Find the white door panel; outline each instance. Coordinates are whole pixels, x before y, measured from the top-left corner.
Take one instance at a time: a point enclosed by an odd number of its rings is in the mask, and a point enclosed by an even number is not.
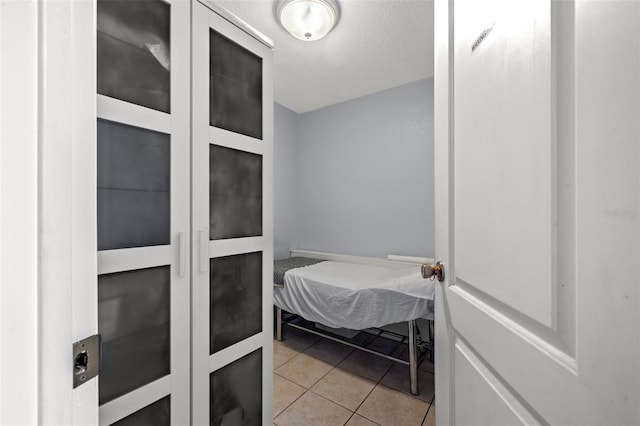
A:
[[[98,161],[97,217],[98,221],[98,330],[102,336],[102,369],[100,377],[100,398],[99,423],[105,425],[120,421],[186,424],[190,422],[190,288],[190,272],[185,268],[190,224],[190,84],[189,73],[190,51],[190,6],[188,1],[177,0],[169,2],[97,2],[97,75]]]
[[[455,378],[456,422],[460,424],[484,424],[497,426],[502,425],[508,426],[519,425],[533,425],[539,423],[493,373],[489,367],[465,344],[459,339],[455,345],[455,352],[454,356],[456,365]],[[471,406],[491,407],[491,410],[473,411],[465,408]]]
[[[456,279],[472,287],[547,326],[553,323],[552,307],[554,280],[550,266],[552,255],[552,212],[551,193],[552,169],[551,95],[550,2],[501,1],[459,1],[454,5],[455,33],[454,115],[455,223]],[[533,262],[541,266],[532,269]]]
[[[639,424],[640,370],[638,295],[640,244],[640,150],[638,142],[640,135],[640,3],[617,1],[440,1],[435,4],[436,64],[436,253],[447,266],[447,280],[436,297],[438,424]]]
[[[273,116],[272,49],[227,20],[214,3],[206,1],[193,1],[192,39],[194,54],[192,60],[193,104],[192,187],[192,268],[194,272],[192,299],[192,388],[193,424],[249,424],[270,422],[272,418],[273,343],[272,331],[273,217]],[[237,110],[241,120],[229,119],[229,110]],[[241,95],[237,104],[227,97],[235,91]],[[219,85],[221,80],[226,80],[226,88]]]

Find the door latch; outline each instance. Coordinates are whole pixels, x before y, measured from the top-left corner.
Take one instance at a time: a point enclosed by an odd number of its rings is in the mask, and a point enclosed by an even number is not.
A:
[[[99,374],[100,360],[100,352],[101,338],[100,334],[96,334],[73,344],[73,387],[75,388],[93,378]]]

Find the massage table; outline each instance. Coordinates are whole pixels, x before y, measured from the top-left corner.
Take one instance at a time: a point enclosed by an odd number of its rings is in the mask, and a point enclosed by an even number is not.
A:
[[[276,308],[276,340],[282,341],[283,312],[288,312],[311,323],[316,323],[319,327],[311,327],[289,321],[288,325],[409,366],[410,371],[411,393],[415,395],[419,393],[417,382],[419,340],[416,319],[423,318],[433,321],[434,282],[421,277],[419,264],[415,263],[387,261],[381,258],[379,262],[359,263],[295,256],[274,262],[274,304]],[[364,347],[341,337],[339,330],[379,330],[382,326],[407,322],[408,361]],[[420,341],[420,346],[433,357],[433,340],[431,324],[429,323],[429,342]],[[327,333],[327,327],[335,331]]]

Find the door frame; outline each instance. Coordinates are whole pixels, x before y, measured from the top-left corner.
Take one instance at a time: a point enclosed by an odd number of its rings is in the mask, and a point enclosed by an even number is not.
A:
[[[95,231],[95,78],[95,2],[70,0],[26,2],[3,0],[0,9],[0,81],[3,93],[0,109],[2,162],[0,166],[2,234],[0,264],[2,269],[1,318],[3,326],[0,348],[2,383],[0,394],[0,424],[97,424],[97,379],[73,390],[72,373],[72,343],[97,332],[96,305],[83,301],[95,299],[95,286],[86,285],[96,280]]]
[[[453,3],[449,1],[434,1],[434,17],[446,15],[447,19],[434,19],[434,188],[434,202],[436,206],[434,218],[436,224],[444,224],[448,226],[435,226],[435,245],[436,257],[445,264],[446,272],[444,282],[436,285],[434,323],[445,326],[435,327],[435,358],[438,366],[435,378],[435,385],[438,395],[449,395],[445,398],[439,397],[436,423],[446,425],[453,424],[452,412],[450,403],[453,399],[454,388],[450,386],[453,375],[453,364],[448,355],[454,353],[453,335],[445,288],[450,285],[451,273],[454,267],[452,248],[449,243],[453,234],[452,223],[449,218],[453,212],[453,201],[450,197],[450,185],[453,169],[450,164],[452,159],[453,121],[452,105],[453,91],[453,81],[450,77],[453,69],[453,49],[451,45],[453,39],[450,35],[453,30]]]
[[[3,1],[0,5],[0,97],[0,339],[0,424],[36,423],[39,414],[38,401],[39,378],[37,368],[19,372],[14,367],[20,363],[37,366],[38,355],[35,350],[18,354],[11,348],[37,348],[39,343],[38,324],[38,267],[38,137],[38,69],[39,59],[37,52],[38,11],[34,4],[30,7]],[[8,41],[13,36],[24,41],[22,47]],[[23,325],[18,328],[7,327],[16,321]]]

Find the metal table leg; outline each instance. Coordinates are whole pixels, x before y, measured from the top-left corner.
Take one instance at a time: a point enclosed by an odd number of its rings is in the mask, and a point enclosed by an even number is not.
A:
[[[411,319],[408,323],[408,334],[409,357],[410,379],[410,390],[413,395],[419,395],[418,383],[418,379],[417,375],[418,373],[417,356],[417,342],[415,332],[416,334],[416,321]]]
[[[428,323],[429,339],[429,344],[430,342],[429,351],[429,358],[431,363],[434,363],[434,322],[430,319]]]
[[[282,342],[282,330],[283,324],[282,315],[282,309],[278,307],[276,307],[276,340],[280,342],[281,340]]]

